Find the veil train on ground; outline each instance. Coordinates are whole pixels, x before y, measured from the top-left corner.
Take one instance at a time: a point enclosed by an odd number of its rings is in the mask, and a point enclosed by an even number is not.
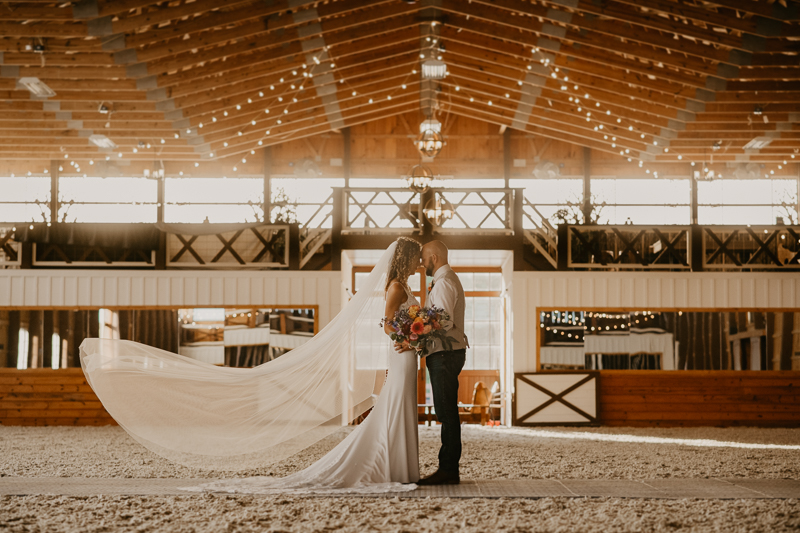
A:
[[[389,344],[379,322],[383,315],[386,277],[396,244],[392,244],[385,252],[358,292],[324,328],[308,342],[281,357],[254,368],[219,367],[132,341],[88,338],[80,345],[80,361],[87,380],[111,416],[137,441],[155,453],[180,464],[203,469],[236,471],[267,465],[293,455],[336,431],[373,406],[384,382],[388,366]]]

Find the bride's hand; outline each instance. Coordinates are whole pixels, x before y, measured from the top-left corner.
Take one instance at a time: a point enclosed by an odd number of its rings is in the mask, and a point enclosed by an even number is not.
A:
[[[394,346],[395,350],[397,353],[401,353],[409,350],[410,348],[408,344],[406,343],[402,343],[394,342]]]

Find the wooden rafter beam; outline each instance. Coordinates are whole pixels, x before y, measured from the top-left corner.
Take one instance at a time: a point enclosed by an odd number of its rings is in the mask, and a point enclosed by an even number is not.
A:
[[[800,21],[800,3],[791,0],[787,1],[785,6],[780,2],[770,2],[746,0],[704,0],[705,3],[727,8],[736,11],[753,15],[759,15],[781,21],[791,21],[795,22]]]
[[[177,69],[182,69],[225,57],[234,56],[238,54],[270,49],[274,57],[282,45],[297,43],[310,36],[324,35],[329,47],[349,42],[362,37],[365,32],[374,35],[406,27],[416,26],[416,9],[388,4],[368,11],[363,17],[342,17],[318,23],[318,27],[308,28],[314,30],[310,35],[305,35],[302,30],[291,28],[278,35],[267,33],[260,33],[252,37],[246,37],[233,44],[222,46],[216,46],[194,53],[190,51],[173,54],[166,58],[139,63],[128,67],[128,76],[135,78],[167,73]],[[284,57],[288,54],[280,54]]]
[[[692,5],[687,2],[677,2],[666,0],[648,0],[646,4],[632,0],[616,0],[616,3],[632,6],[645,12],[669,16],[675,19],[692,21],[713,28],[718,28],[763,36],[790,36],[796,30],[785,21],[773,19],[774,24],[768,23],[758,17],[738,17],[732,12],[726,9],[720,10],[715,6]],[[598,14],[597,7],[589,2],[580,1],[576,7],[581,11]]]

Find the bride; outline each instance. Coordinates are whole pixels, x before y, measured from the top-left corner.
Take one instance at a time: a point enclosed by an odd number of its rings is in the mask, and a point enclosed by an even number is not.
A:
[[[219,367],[129,341],[87,338],[81,346],[81,362],[87,379],[109,413],[134,439],[156,453],[187,466],[218,470],[245,470],[270,464],[295,454],[336,431],[372,407],[366,419],[326,455],[306,469],[283,478],[251,477],[221,480],[184,490],[250,493],[355,492],[375,493],[414,490],[419,479],[417,411],[416,403],[417,353],[411,350],[395,353],[391,348],[389,325],[382,331],[376,325],[380,316],[392,317],[398,309],[418,304],[406,282],[420,264],[420,243],[402,236],[386,250],[370,275],[340,313],[310,341],[279,358],[251,369]]]

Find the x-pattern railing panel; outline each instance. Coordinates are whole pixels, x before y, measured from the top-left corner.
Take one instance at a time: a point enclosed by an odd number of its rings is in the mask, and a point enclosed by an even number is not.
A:
[[[569,226],[567,234],[568,242],[568,267],[573,268],[602,269],[661,269],[690,270],[691,258],[690,231],[688,226]]]
[[[437,228],[437,232],[443,233],[455,230],[488,230],[508,233],[512,232],[511,210],[510,208],[513,197],[510,190],[485,189],[449,188],[447,189],[437,189],[434,194],[442,200],[447,200],[452,206],[454,210],[453,218],[443,223],[441,228]]]
[[[20,253],[20,243],[14,241],[15,233],[12,227],[0,227],[0,268],[7,267],[18,266],[21,264]]]
[[[263,225],[217,234],[191,235],[167,234],[167,266],[174,268],[245,268],[288,267],[288,249],[289,227],[284,225]]]
[[[299,199],[295,201],[288,202],[273,206],[273,216],[277,215],[283,207],[293,208],[295,214],[296,220],[300,227],[305,229],[332,228],[333,203],[334,197],[332,192],[323,202],[305,202]]]
[[[419,230],[418,216],[420,197],[418,193],[402,189],[395,190],[387,189],[365,189],[344,189],[346,211],[343,232],[361,232],[365,230],[373,231],[405,229]]]
[[[708,269],[776,269],[795,270],[800,269],[800,226],[766,226],[762,227],[744,226],[704,226],[703,231],[703,268]]]

